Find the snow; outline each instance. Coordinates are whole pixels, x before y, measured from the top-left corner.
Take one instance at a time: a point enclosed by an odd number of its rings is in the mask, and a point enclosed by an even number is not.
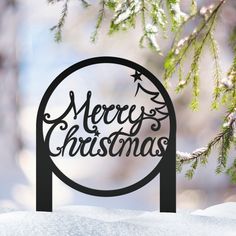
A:
[[[138,236],[155,235],[167,236],[172,235],[186,235],[191,236],[200,235],[212,235],[214,232],[214,236],[222,235],[227,236],[235,235],[236,229],[236,203],[226,203],[210,207],[204,210],[199,210],[192,213],[160,213],[156,211],[150,212],[113,209],[107,209],[98,207],[84,206],[70,206],[57,209],[52,213],[44,212],[24,211],[0,210],[0,235],[7,236],[23,236],[27,235],[42,236],[60,235],[83,236],[102,236],[107,235],[111,236],[126,235]]]
[[[227,218],[236,220],[236,203],[233,203],[229,202],[227,203],[221,204],[209,207],[204,210],[198,210],[192,213],[192,214],[196,215],[200,215],[211,216]]]

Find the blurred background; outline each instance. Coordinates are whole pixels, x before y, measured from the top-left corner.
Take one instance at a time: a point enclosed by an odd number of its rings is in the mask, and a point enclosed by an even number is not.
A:
[[[147,68],[161,80],[163,57],[147,49],[140,49],[138,44],[141,33],[140,28],[117,34],[111,37],[107,35],[107,28],[108,22],[104,22],[104,26],[100,32],[98,40],[95,44],[91,43],[90,38],[95,26],[97,14],[97,7],[96,2],[85,11],[77,1],[71,1],[68,15],[63,33],[63,39],[61,43],[56,43],[50,28],[57,23],[61,12],[62,4],[49,5],[46,0],[31,1],[27,0],[1,0],[0,5],[0,156],[0,207],[5,207],[25,209],[35,209],[35,160],[36,114],[41,99],[45,91],[54,78],[65,69],[76,62],[90,57],[106,55],[121,57],[129,59]],[[189,152],[199,147],[206,145],[208,141],[218,133],[224,110],[210,111],[212,85],[212,67],[209,54],[205,53],[201,63],[201,79],[200,111],[192,112],[188,107],[191,97],[191,88],[177,95],[171,87],[169,91],[175,107],[177,118],[177,150]],[[199,168],[191,182],[184,177],[184,172],[177,175],[177,208],[189,210],[203,208],[219,203],[231,201],[236,201],[236,187],[231,184],[228,175],[215,175],[216,157],[214,152],[207,166]],[[78,204],[144,210],[156,210],[159,206],[159,178],[156,178],[142,189],[128,195],[112,198],[102,198],[85,195],[70,188],[54,177],[53,198],[55,206]],[[227,70],[232,60],[232,51],[228,44],[228,34],[236,22],[236,11],[231,4],[224,4],[216,31],[216,37],[219,43],[221,60],[223,71]],[[105,166],[109,171],[107,177],[114,184],[120,179],[125,178],[143,168],[141,164],[133,166],[131,161],[118,168],[111,166]],[[93,172],[95,165],[90,165],[83,168],[86,178],[96,179]],[[167,51],[169,47],[168,40],[159,39],[162,48]],[[77,173],[75,167],[71,172],[75,178]],[[205,4],[211,1],[198,1]],[[122,85],[119,90],[123,90]]]

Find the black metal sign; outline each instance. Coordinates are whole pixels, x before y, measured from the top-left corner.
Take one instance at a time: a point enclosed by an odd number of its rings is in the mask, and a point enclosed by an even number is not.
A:
[[[98,57],[88,59],[75,64],[64,71],[51,83],[44,95],[39,106],[37,117],[36,142],[37,161],[36,172],[36,207],[37,211],[52,211],[52,174],[54,174],[64,183],[74,189],[83,193],[96,196],[107,197],[113,197],[129,193],[139,189],[148,183],[160,173],[160,212],[176,212],[176,171],[175,167],[176,139],[176,122],[174,108],[170,98],[167,92],[161,83],[153,74],[143,67],[131,61],[125,59],[113,57]],[[133,89],[130,93],[134,97],[140,96],[147,97],[150,101],[152,107],[145,107],[145,105],[129,104],[106,104],[104,103],[92,104],[93,98],[93,92],[92,87],[85,92],[83,97],[76,93],[76,90],[71,89],[66,99],[69,101],[65,110],[61,111],[59,116],[53,118],[49,111],[46,112],[46,108],[51,97],[60,84],[75,72],[98,64],[113,64],[128,68],[131,73],[126,76],[129,84]],[[91,157],[96,158],[111,157],[122,158],[123,156],[133,158],[161,158],[159,162],[143,178],[128,186],[116,189],[97,189],[88,187],[78,183],[73,180],[60,170],[53,160],[56,157],[62,157],[67,154],[71,157]],[[55,148],[51,147],[50,142],[55,130],[61,130],[65,136],[62,143]],[[162,124],[166,119],[169,123],[169,130],[168,135],[159,134]],[[101,121],[106,128],[116,124],[114,129],[104,135],[98,126]],[[148,135],[140,139],[139,134],[145,125],[146,131],[150,130],[155,135]],[[69,125],[67,119],[69,115],[73,117],[74,122],[73,125]],[[79,137],[82,128],[87,137]],[[78,98],[82,101],[79,107],[75,99]],[[146,86],[145,80],[151,83],[153,87]],[[49,126],[45,132],[44,125]],[[89,85],[94,81],[86,81]],[[102,76],[98,70],[97,76]]]

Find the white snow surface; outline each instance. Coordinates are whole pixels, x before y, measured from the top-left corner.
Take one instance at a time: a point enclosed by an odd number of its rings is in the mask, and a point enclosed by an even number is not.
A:
[[[52,212],[16,211],[4,209],[0,209],[0,236],[10,236],[14,235],[21,236],[65,236],[117,236],[121,235],[128,236],[162,236],[183,235],[190,236],[194,235],[201,236],[209,235],[236,236],[236,203],[224,203],[222,204],[210,207],[204,210],[199,210],[192,213],[162,213],[155,211],[151,212],[111,209],[107,209],[98,207],[84,206],[70,206],[57,209]]]

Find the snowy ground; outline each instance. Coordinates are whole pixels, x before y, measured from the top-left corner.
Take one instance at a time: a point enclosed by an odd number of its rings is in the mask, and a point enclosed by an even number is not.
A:
[[[159,235],[163,236],[168,235],[183,235],[190,236],[195,235],[199,236],[203,235],[226,236],[236,235],[236,203],[225,203],[202,210],[199,210],[192,213],[166,213],[137,211],[121,210],[114,210],[96,207],[80,206],[72,206],[56,209],[53,213],[22,211],[18,211],[2,209],[0,215],[0,236],[10,235],[25,236],[58,235],[62,236],[66,235],[87,236],[102,236],[106,235],[113,236],[122,235],[143,236],[148,235],[150,236]]]

